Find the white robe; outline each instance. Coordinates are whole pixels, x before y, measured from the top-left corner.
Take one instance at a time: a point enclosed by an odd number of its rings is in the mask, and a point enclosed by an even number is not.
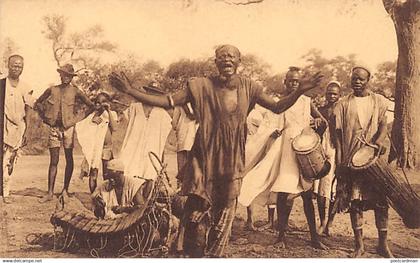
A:
[[[34,100],[27,85],[23,82],[19,81],[17,86],[15,87],[12,86],[8,78],[6,78],[5,102],[4,111],[5,116],[4,123],[4,143],[15,149],[19,148],[21,145],[26,126],[24,119],[26,114],[25,109],[25,105],[32,107],[34,102]]]
[[[151,110],[149,118],[146,118],[142,103],[131,103],[129,110],[129,121],[119,157],[124,162],[124,174],[128,177],[136,177],[154,180],[157,175],[149,157],[149,152],[154,152],[160,159],[163,153],[168,135],[172,128],[171,125],[171,119],[168,113],[162,108],[155,107]]]
[[[295,104],[283,113],[283,118],[285,130],[282,137],[283,141],[281,151],[281,156],[279,162],[278,175],[271,189],[272,192],[282,192],[296,194],[309,189],[304,189],[300,181],[300,169],[297,161],[295,152],[292,148],[292,142],[294,138],[300,134],[302,130],[310,126],[311,110],[310,106],[311,100],[308,96],[301,96],[295,103]]]
[[[173,126],[174,126],[176,132],[177,144],[177,151],[190,151],[194,142],[197,129],[198,129],[198,123],[194,120],[189,119],[185,111],[181,107],[177,107],[174,111],[174,119],[176,118],[175,122]]]
[[[324,150],[327,160],[331,163],[331,168],[328,174],[324,177],[318,180],[314,180],[314,193],[315,193],[321,196],[329,199],[335,195],[336,189],[336,181],[333,185],[335,170],[335,155],[336,151],[331,141],[329,128],[327,128],[323,135],[322,146]]]
[[[92,113],[84,119],[76,124],[75,128],[78,141],[81,146],[83,154],[88,164],[87,171],[91,168],[97,168],[101,167],[102,163],[102,153],[106,134],[109,128],[109,123],[110,121],[108,112],[104,111],[101,115],[102,122],[98,124],[92,122],[92,119],[96,113]],[[111,111],[114,119],[117,119],[117,116],[115,112]]]
[[[255,202],[261,205],[267,205],[270,198],[270,190],[278,174],[279,160],[281,156],[282,135],[275,141],[266,155],[253,169],[249,171],[243,179],[241,190],[238,200],[239,203],[245,206],[249,206],[255,199]],[[275,114],[271,112],[266,112],[264,115],[264,119],[260,121],[260,125],[256,133],[248,137],[246,145],[246,163],[248,164],[262,148],[269,138],[270,136],[276,129],[281,130],[283,129],[283,119],[282,114]]]

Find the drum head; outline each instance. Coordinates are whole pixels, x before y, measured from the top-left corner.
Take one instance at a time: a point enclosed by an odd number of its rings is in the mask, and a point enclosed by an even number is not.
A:
[[[319,136],[315,133],[305,133],[298,135],[293,141],[292,146],[295,151],[301,152],[305,152],[311,150],[316,147],[320,140]]]
[[[368,146],[363,146],[357,151],[356,151],[352,157],[351,162],[353,168],[358,169],[363,169],[367,167],[371,164],[376,161],[377,157],[375,154],[375,148]]]

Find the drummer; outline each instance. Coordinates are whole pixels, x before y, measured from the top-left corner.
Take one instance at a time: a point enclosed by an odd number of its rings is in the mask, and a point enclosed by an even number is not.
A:
[[[284,112],[280,117],[284,123],[283,142],[281,150],[281,156],[279,164],[279,174],[272,187],[271,191],[277,193],[277,211],[279,223],[279,234],[276,243],[277,247],[285,248],[285,233],[288,223],[289,218],[293,205],[293,199],[299,195],[303,198],[304,211],[310,230],[311,240],[311,244],[314,248],[323,249],[328,249],[321,241],[316,229],[314,207],[312,201],[312,182],[307,182],[302,178],[300,169],[296,159],[296,156],[291,146],[292,140],[297,136],[305,129],[310,129],[310,123],[311,117],[314,118],[314,122],[316,127],[327,125],[326,121],[312,103],[310,97],[306,96],[301,96],[294,104],[294,105]],[[296,67],[290,67],[284,80],[285,92],[289,94],[298,88],[301,75],[300,69]]]
[[[337,175],[337,203],[339,212],[349,210],[353,230],[355,239],[355,250],[352,257],[362,257],[365,251],[363,241],[362,229],[363,223],[363,211],[374,209],[376,225],[378,232],[378,242],[377,253],[384,257],[391,257],[393,256],[389,248],[387,240],[388,214],[388,205],[385,196],[381,193],[373,189],[371,183],[367,183],[365,175],[349,169],[352,154],[359,149],[365,144],[374,144],[378,146],[378,152],[383,153],[385,149],[383,145],[387,132],[387,125],[386,116],[387,106],[384,97],[369,90],[368,85],[371,75],[370,70],[364,66],[357,66],[352,69],[351,78],[351,86],[354,92],[348,95],[338,102],[334,111],[336,125],[335,132]]]

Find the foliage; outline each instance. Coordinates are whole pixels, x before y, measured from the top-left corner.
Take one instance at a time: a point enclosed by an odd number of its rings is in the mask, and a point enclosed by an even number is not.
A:
[[[376,72],[373,76],[372,80],[371,89],[376,92],[388,98],[394,98],[395,94],[395,90],[396,70],[397,65],[396,61],[391,62],[390,61],[384,62],[378,65]]]

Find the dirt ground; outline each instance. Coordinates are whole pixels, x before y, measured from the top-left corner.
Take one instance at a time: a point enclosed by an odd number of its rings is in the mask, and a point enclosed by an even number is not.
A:
[[[19,161],[12,186],[12,204],[0,204],[0,257],[13,258],[57,258],[90,257],[87,251],[67,252],[56,252],[52,250],[53,242],[52,236],[53,228],[50,222],[50,217],[55,207],[55,201],[43,205],[38,202],[39,197],[46,193],[49,156],[23,156]],[[299,198],[295,203],[291,217],[292,225],[296,226],[296,230],[287,235],[287,249],[280,249],[273,246],[276,237],[275,233],[261,227],[259,231],[252,232],[244,230],[244,225],[246,218],[246,210],[243,206],[238,208],[237,217],[234,223],[231,240],[226,250],[226,257],[241,258],[247,257],[258,258],[279,258],[283,257],[294,258],[346,258],[353,248],[353,238],[348,214],[338,214],[331,230],[332,237],[324,237],[324,242],[331,248],[327,251],[312,249],[309,245],[309,234],[302,208],[302,202]],[[411,230],[404,226],[399,216],[391,208],[390,215],[390,224],[389,228],[391,249],[396,257],[420,257],[420,229]],[[366,212],[364,232],[367,252],[365,257],[375,257],[376,235],[373,212]],[[82,200],[88,200],[88,179],[83,181],[78,178],[81,156],[75,156],[75,169],[70,189],[74,196]],[[63,183],[64,160],[63,155],[60,160],[59,172],[55,188],[56,194],[61,190]],[[408,177],[416,192],[420,193],[420,173],[409,173]],[[167,157],[169,174],[173,177],[176,169],[176,158],[174,153],[169,153]],[[256,214],[257,218],[257,226],[265,225],[267,217],[265,208],[259,207]]]

